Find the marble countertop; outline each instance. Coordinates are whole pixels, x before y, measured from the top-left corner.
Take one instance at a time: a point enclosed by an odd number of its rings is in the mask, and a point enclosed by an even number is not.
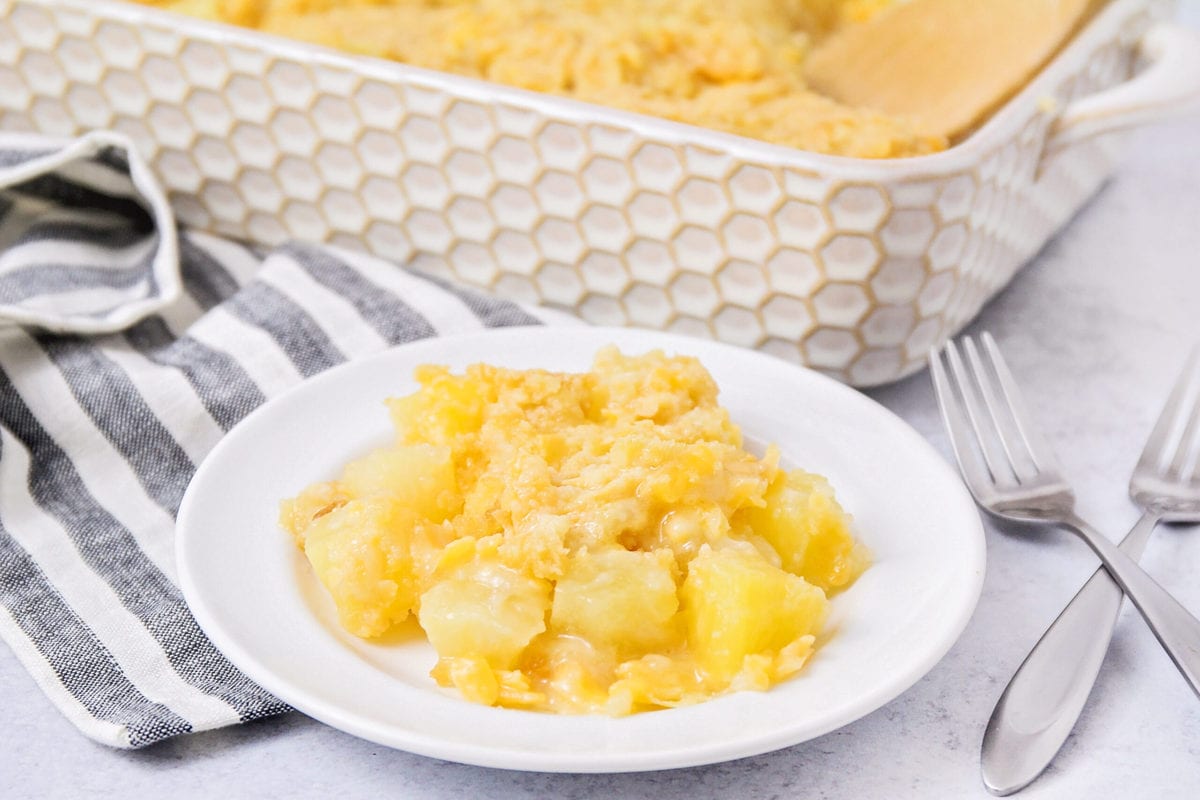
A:
[[[1084,545],[1063,533],[1036,537],[1003,531],[988,523],[988,572],[979,608],[959,642],[925,678],[885,708],[821,738],[771,754],[694,769],[621,775],[560,775],[508,772],[440,762],[373,745],[296,714],[214,732],[182,737],[141,751],[115,751],[87,740],[54,710],[8,649],[0,646],[0,797],[167,796],[522,798],[703,797],[854,798],[983,797],[977,757],[983,726],[1001,689],[1031,646],[1097,564]],[[1200,334],[1200,112],[1138,134],[1127,161],[1110,183],[984,312],[968,332],[989,330],[997,337],[1078,492],[1082,513],[1115,539],[1139,516],[1125,494],[1129,473],[1190,345]],[[1126,607],[1091,702],[1051,770],[1021,796],[1200,798],[1200,705],[1137,616]],[[1156,534],[1142,563],[1190,609],[1200,611],[1200,530],[1165,528]],[[926,373],[869,394],[900,415],[950,457]],[[1187,7],[1186,17],[1200,25],[1200,9]]]

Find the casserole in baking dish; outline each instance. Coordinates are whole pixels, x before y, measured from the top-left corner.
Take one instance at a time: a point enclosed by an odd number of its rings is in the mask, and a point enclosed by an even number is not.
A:
[[[0,126],[68,135],[103,126],[132,137],[167,188],[180,220],[194,226],[270,245],[291,238],[344,244],[515,298],[566,308],[593,322],[673,330],[763,349],[863,386],[891,381],[921,367],[926,350],[956,332],[1080,206],[1114,167],[1125,130],[1171,107],[1200,86],[1200,50],[1189,33],[1163,24],[1171,5],[1160,0],[1113,0],[1024,88],[967,139],[942,152],[910,158],[877,160],[822,155],[641,115],[329,49],[136,5],[82,0],[0,0]]]

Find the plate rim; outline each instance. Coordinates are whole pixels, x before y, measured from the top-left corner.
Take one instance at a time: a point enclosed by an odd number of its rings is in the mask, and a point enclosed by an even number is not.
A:
[[[360,716],[309,692],[295,680],[277,674],[224,631],[220,613],[211,609],[189,559],[191,536],[187,533],[197,502],[193,487],[199,485],[225,450],[234,448],[254,423],[297,394],[317,391],[344,372],[394,357],[397,352],[468,344],[477,340],[551,333],[589,339],[592,351],[616,338],[639,337],[643,350],[678,347],[680,351],[718,350],[782,370],[796,370],[818,385],[882,416],[941,472],[961,503],[974,509],[974,504],[955,470],[919,432],[891,410],[861,392],[822,373],[767,354],[719,342],[657,331],[614,327],[530,325],[506,327],[421,339],[392,346],[368,356],[348,360],[301,382],[264,402],[231,428],[202,460],[188,485],[177,515],[175,551],[180,590],[195,620],[215,647],[251,680],[300,712],[342,731],[375,743],[423,756],[483,767],[554,773],[612,773],[684,768],[728,761],[769,752],[811,740],[852,723],[890,703],[927,675],[960,639],[979,602],[986,573],[986,543],[983,522],[977,511],[963,537],[969,537],[971,562],[964,565],[961,606],[946,623],[937,643],[903,673],[877,684],[873,692],[855,697],[818,725],[807,727],[799,737],[793,729],[778,729],[732,747],[720,740],[700,746],[632,753],[533,752],[460,742],[447,743],[443,737],[430,737],[413,728],[388,725]],[[668,709],[653,712],[656,716],[672,712]]]

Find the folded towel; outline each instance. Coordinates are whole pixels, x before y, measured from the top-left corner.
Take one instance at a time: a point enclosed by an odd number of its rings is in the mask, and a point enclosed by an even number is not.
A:
[[[332,366],[407,341],[483,328],[572,319],[544,309],[530,309],[429,278],[362,254],[296,244],[269,251],[176,228],[167,202],[129,143],[114,134],[99,133],[71,142],[0,133],[0,634],[55,705],[86,734],[108,745],[136,748],[179,734],[253,720],[288,708],[247,679],[209,642],[190,614],[177,586],[173,550],[174,519],[185,489],[200,460],[228,430],[263,401]]]

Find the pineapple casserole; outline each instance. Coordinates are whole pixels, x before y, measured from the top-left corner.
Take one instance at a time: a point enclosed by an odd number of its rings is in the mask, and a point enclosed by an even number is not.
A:
[[[653,353],[629,357],[610,346],[597,353],[591,372],[579,374],[513,370],[478,364],[457,375],[438,365],[417,368],[418,392],[388,401],[396,442],[348,464],[337,479],[311,486],[281,504],[280,525],[292,534],[335,603],[342,626],[359,637],[380,637],[413,614],[439,656],[432,678],[480,704],[566,713],[622,714],[693,703],[733,690],[765,689],[802,669],[822,631],[829,595],[850,586],[870,560],[824,478],[801,470],[784,470],[773,446],[760,458],[744,449],[740,431],[717,401],[718,386],[697,359]]]
[[[946,147],[945,139],[919,131],[911,122],[868,109],[848,107],[807,89],[803,74],[805,56],[813,45],[840,27],[860,23],[890,0],[493,0],[139,0],[195,16],[227,22],[349,51],[657,116],[807,150],[859,157],[896,157],[929,153]]]

